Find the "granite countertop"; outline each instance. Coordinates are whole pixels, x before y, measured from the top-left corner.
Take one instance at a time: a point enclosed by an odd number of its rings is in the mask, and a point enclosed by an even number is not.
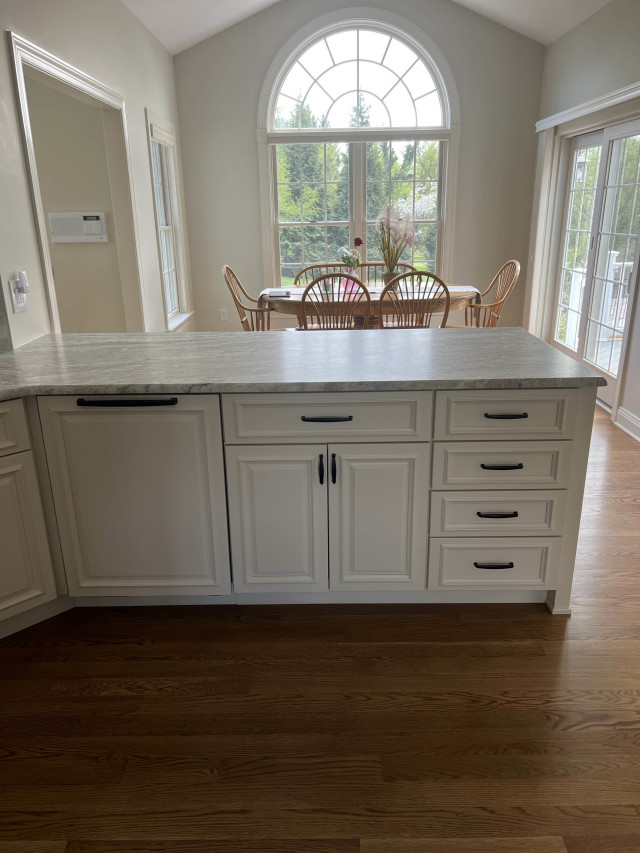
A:
[[[81,334],[47,335],[0,357],[0,400],[39,394],[67,394],[366,391],[448,389],[581,387],[607,384],[594,372],[519,328],[331,331],[290,331],[248,334],[244,332],[218,333]]]

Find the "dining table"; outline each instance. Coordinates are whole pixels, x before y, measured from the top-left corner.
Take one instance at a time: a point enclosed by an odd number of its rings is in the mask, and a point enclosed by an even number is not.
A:
[[[261,291],[258,300],[258,308],[269,308],[273,311],[284,314],[297,317],[299,325],[303,325],[302,310],[302,298],[306,287],[287,287],[285,288],[268,288]],[[477,288],[467,285],[449,284],[448,288],[450,296],[450,311],[463,310],[480,302],[480,292]],[[384,284],[374,284],[366,286],[370,296],[370,316],[367,328],[378,328],[380,314],[389,313],[394,309],[383,310],[385,304],[390,306],[391,300],[385,300],[381,307],[381,298]],[[356,323],[358,312],[365,313],[364,303],[355,312]],[[438,311],[437,305],[434,311]]]

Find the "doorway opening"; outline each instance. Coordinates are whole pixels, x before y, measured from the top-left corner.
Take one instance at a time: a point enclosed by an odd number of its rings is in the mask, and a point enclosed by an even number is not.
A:
[[[47,293],[52,332],[130,332],[146,330],[144,314],[123,98],[112,90],[18,36],[11,34],[16,82],[33,203]]]

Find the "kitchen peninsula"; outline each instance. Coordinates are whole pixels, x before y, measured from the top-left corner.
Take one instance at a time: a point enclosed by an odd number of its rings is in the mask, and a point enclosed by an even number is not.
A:
[[[568,613],[595,394],[602,378],[519,328],[327,332],[76,335],[46,336],[0,358],[0,479],[0,536],[5,544],[0,569],[0,611],[7,621],[56,604],[187,602],[231,603],[401,601],[430,602],[545,601],[553,613]]]

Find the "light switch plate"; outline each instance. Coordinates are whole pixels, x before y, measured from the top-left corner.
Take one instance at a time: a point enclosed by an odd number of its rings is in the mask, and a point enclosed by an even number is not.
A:
[[[16,278],[8,281],[13,310],[14,314],[16,314],[27,310],[27,294],[22,291],[20,279]]]

